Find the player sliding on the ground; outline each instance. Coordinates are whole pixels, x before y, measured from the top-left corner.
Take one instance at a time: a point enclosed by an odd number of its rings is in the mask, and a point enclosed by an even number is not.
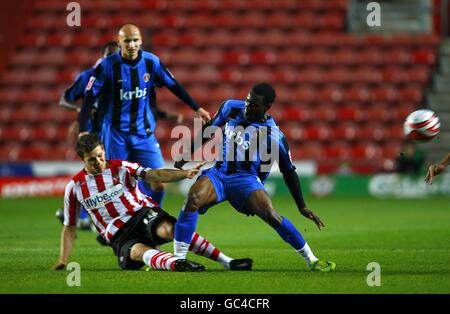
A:
[[[87,134],[79,138],[76,148],[77,153],[83,161],[85,166],[66,186],[64,204],[64,226],[62,230],[59,262],[53,266],[54,270],[63,269],[67,264],[76,236],[76,223],[80,206],[83,205],[90,215],[98,232],[106,238],[118,259],[119,266],[123,269],[139,269],[145,264],[155,269],[182,271],[204,271],[203,265],[184,259],[179,259],[170,253],[159,250],[159,245],[172,241],[174,225],[176,219],[157,206],[153,200],[141,192],[137,185],[137,180],[144,180],[148,183],[156,181],[161,182],[172,182],[181,180],[186,178],[191,179],[198,173],[203,163],[199,163],[193,168],[188,170],[168,169],[152,170],[148,168],[144,168],[138,164],[119,160],[106,160],[103,145],[98,137],[94,134]],[[231,259],[198,234],[194,232],[189,250],[218,262],[230,270],[250,270],[252,266],[252,260],[247,258],[243,259]]]
[[[271,165],[275,160],[279,163],[280,170],[300,213],[307,218],[313,220],[319,229],[324,226],[320,218],[307,208],[303,198],[299,179],[292,164],[288,145],[283,135],[272,117],[266,113],[271,107],[275,99],[275,91],[269,84],[261,83],[254,86],[250,91],[246,100],[226,100],[211,122],[204,126],[204,130],[210,125],[218,127],[225,126],[223,130],[223,153],[221,161],[217,161],[214,167],[203,171],[197,181],[191,188],[184,206],[181,211],[175,227],[174,254],[180,258],[185,258],[191,243],[192,236],[195,230],[199,211],[202,215],[210,207],[225,200],[229,201],[234,208],[240,212],[249,215],[256,215],[262,219],[268,224],[305,259],[311,270],[328,272],[335,269],[336,263],[318,259],[295,226],[286,218],[276,212],[268,195],[263,185],[269,174]],[[174,165],[180,169],[186,161],[181,160]],[[271,155],[269,160],[263,156],[263,152]],[[195,147],[191,147],[191,153],[195,152]],[[209,139],[202,138],[203,143]],[[200,142],[194,139],[194,143]]]

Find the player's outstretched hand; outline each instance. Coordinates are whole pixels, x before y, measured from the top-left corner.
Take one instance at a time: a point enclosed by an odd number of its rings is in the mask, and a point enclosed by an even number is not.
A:
[[[434,176],[442,172],[444,168],[444,166],[442,165],[431,165],[428,167],[428,171],[426,175],[425,180],[427,183],[432,184],[432,183]]]
[[[60,262],[58,262],[58,263],[53,266],[52,266],[51,270],[55,271],[57,270],[61,270],[65,269],[66,265],[64,263]]]
[[[210,121],[211,119],[209,112],[202,108],[200,108],[196,111],[196,115],[197,117],[202,119],[204,124]]]
[[[206,161],[196,164],[193,168],[188,170],[186,177],[189,179],[192,179],[200,170],[202,166],[206,164]]]
[[[318,216],[312,212],[312,211],[307,208],[304,208],[300,210],[300,213],[307,218],[313,220],[319,229],[320,231],[321,229],[321,228],[325,227],[325,226]]]

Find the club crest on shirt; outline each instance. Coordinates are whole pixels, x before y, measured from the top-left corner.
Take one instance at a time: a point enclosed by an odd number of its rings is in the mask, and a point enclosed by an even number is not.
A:
[[[150,79],[150,74],[149,73],[145,73],[143,76],[143,79],[146,84]]]
[[[95,76],[91,76],[88,83],[86,87],[86,91],[90,91],[96,78]]]

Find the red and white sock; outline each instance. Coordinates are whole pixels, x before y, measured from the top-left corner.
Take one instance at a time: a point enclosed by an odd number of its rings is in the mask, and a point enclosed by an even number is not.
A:
[[[194,253],[208,258],[221,264],[226,268],[229,269],[229,264],[232,259],[224,254],[218,249],[208,241],[198,234],[195,231],[193,237],[188,250]]]
[[[177,259],[173,254],[153,249],[150,249],[144,253],[143,258],[144,263],[154,269],[170,270],[174,270],[174,264]]]

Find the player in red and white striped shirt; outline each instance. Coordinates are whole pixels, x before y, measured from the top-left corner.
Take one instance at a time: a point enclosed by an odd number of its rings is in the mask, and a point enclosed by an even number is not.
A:
[[[139,164],[116,160],[105,161],[103,144],[95,134],[88,134],[81,137],[77,143],[77,152],[85,164],[85,168],[77,174],[73,178],[66,187],[64,205],[64,226],[61,237],[61,248],[59,261],[52,269],[62,269],[66,265],[75,240],[78,211],[81,205],[88,211],[98,232],[108,240],[119,261],[119,266],[123,269],[139,269],[145,264],[155,269],[162,269],[182,271],[200,271],[204,269],[203,265],[184,259],[178,259],[170,253],[159,251],[159,246],[173,240],[173,232],[176,219],[157,206],[155,202],[139,190],[136,180],[143,180],[148,183],[155,182],[169,182],[178,181],[186,178],[191,179],[198,173],[204,163],[197,164],[194,168],[187,170],[163,169],[154,170],[142,168]],[[190,250],[195,253],[207,257],[220,263],[230,270],[251,270],[252,259],[231,259],[195,232],[192,240]]]

